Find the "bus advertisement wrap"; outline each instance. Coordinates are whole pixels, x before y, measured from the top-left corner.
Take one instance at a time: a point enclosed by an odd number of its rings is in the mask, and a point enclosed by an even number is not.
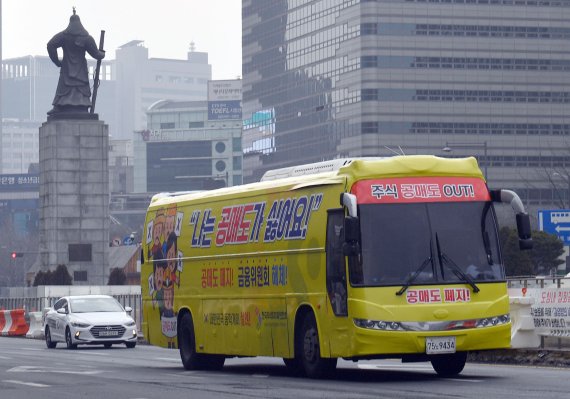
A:
[[[281,356],[288,368],[314,378],[326,376],[334,369],[338,357],[356,360],[390,356],[403,359],[430,361],[439,375],[457,375],[464,367],[467,351],[510,347],[509,303],[504,270],[500,254],[493,202],[511,200],[515,192],[489,191],[474,158],[447,159],[430,156],[401,156],[377,160],[350,160],[335,170],[189,194],[155,196],[148,208],[141,263],[141,284],[143,299],[143,332],[150,344],[178,349],[185,369],[220,369],[228,356]],[[528,242],[531,237],[524,231],[518,234]],[[517,209],[520,218],[525,218],[524,210]]]

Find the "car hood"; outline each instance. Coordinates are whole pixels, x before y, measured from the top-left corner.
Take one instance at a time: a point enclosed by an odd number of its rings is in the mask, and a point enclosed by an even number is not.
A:
[[[71,319],[75,321],[83,322],[95,325],[125,324],[134,320],[124,312],[91,312],[89,313],[77,313],[72,315]]]

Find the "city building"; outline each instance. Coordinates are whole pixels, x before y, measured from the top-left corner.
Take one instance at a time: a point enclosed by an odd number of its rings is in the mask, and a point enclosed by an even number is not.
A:
[[[208,62],[208,53],[195,51],[194,43],[191,43],[185,60],[154,58],[149,58],[149,53],[142,40],[134,40],[121,46],[116,52],[115,68],[116,74],[116,87],[114,103],[118,117],[114,120],[115,126],[111,133],[113,139],[131,139],[134,131],[143,130],[147,127],[146,112],[149,107],[158,101],[166,99],[177,101],[204,101],[207,96],[207,85],[211,77],[211,66]]]
[[[186,59],[171,59],[149,58],[149,53],[143,41],[136,40],[125,44],[116,50],[116,59],[103,59],[100,70],[100,82],[95,110],[101,120],[108,124],[111,140],[132,140],[133,131],[146,129],[146,111],[150,105],[162,99],[183,100],[205,100],[207,96],[207,83],[211,78],[211,67],[208,63],[208,53],[198,52],[192,43]],[[38,162],[38,129],[47,118],[47,112],[51,109],[59,74],[59,70],[47,56],[27,56],[2,60],[2,90],[1,94],[2,120],[2,173],[25,173],[30,162]],[[96,67],[96,61],[86,56],[92,78]],[[32,139],[28,134],[35,134]]]
[[[0,247],[0,286],[10,286],[23,285],[26,278],[25,274],[37,257],[39,213],[39,176],[37,170],[33,173],[0,174],[0,227],[2,231],[2,243]]]
[[[159,101],[150,107],[147,114],[148,124],[147,129],[134,134],[134,193],[148,193],[201,190],[242,184],[242,157],[241,134],[242,130],[241,99],[241,80],[236,80],[210,81],[208,101]]]
[[[494,0],[270,0],[244,0],[242,4],[243,48],[244,182],[257,181],[266,170],[341,157],[370,156],[389,156],[395,153],[458,156],[474,155],[479,159],[491,187],[515,189],[536,218],[536,208],[556,207],[570,203],[570,31],[570,1]]]

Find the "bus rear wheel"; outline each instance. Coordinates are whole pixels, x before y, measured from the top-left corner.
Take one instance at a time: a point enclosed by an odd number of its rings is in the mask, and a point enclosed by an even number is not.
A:
[[[452,354],[433,355],[430,360],[433,368],[440,377],[448,377],[455,376],[462,372],[466,363],[467,357],[467,352],[460,352]]]
[[[301,325],[300,334],[298,334],[296,349],[296,356],[302,369],[307,377],[312,378],[324,378],[330,376],[335,370],[337,362],[337,358],[322,358],[320,351],[318,330],[315,317],[312,312],[308,312],[304,317]]]
[[[178,339],[180,356],[184,367],[187,370],[218,370],[222,368],[225,362],[225,357],[221,355],[212,355],[197,353],[195,347],[196,349],[193,320],[190,313],[185,313],[181,318],[178,330]]]

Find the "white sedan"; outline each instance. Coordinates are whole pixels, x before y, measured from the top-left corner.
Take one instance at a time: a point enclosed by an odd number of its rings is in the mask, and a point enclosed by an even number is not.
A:
[[[127,348],[135,348],[137,340],[137,330],[135,320],[128,314],[133,310],[129,307],[124,308],[115,298],[105,295],[86,295],[82,296],[69,296],[60,298],[47,312],[45,316],[45,340],[48,348],[55,348],[58,342],[65,342],[68,349],[75,349],[78,344],[101,344],[108,348],[115,344],[125,344]]]

